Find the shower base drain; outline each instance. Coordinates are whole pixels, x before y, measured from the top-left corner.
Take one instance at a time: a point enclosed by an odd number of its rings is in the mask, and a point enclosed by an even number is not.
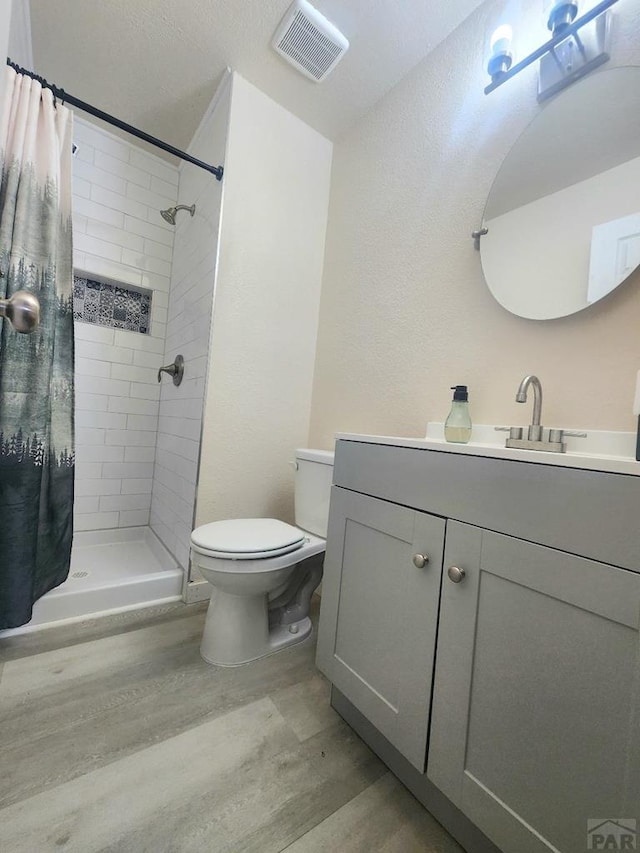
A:
[[[87,571],[76,571],[71,574],[71,577],[76,578],[83,578],[89,576],[89,572]]]

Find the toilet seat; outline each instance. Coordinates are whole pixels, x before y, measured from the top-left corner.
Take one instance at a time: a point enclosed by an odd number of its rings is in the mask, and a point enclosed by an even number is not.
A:
[[[234,519],[214,522],[200,526],[193,531],[191,537],[191,549],[207,557],[230,560],[260,560],[287,554],[300,549],[305,542],[306,536],[303,531],[277,519],[262,518]]]

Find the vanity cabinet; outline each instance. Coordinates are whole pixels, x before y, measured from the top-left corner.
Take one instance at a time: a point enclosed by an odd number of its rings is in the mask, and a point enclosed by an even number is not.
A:
[[[444,542],[445,522],[442,518],[334,487],[332,494],[323,587],[318,647],[318,665],[331,681],[419,771],[424,771],[433,674]]]
[[[588,848],[588,820],[640,818],[640,478],[629,476],[346,441],[337,442],[318,644],[318,664],[335,687],[339,710],[378,752],[434,814],[470,851],[497,850],[510,853],[581,853]],[[462,819],[482,833],[478,842],[456,830]],[[412,556],[427,553],[431,559],[422,570],[415,567]]]
[[[610,817],[640,817],[640,694],[640,575],[450,520],[447,526],[445,565],[464,569],[464,579],[455,584],[445,575],[442,591],[433,712],[427,774],[437,787],[506,853],[582,853],[587,847],[587,820]]]

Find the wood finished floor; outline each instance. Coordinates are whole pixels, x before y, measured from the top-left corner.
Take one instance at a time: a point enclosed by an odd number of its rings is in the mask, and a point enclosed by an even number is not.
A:
[[[210,667],[198,656],[206,606],[171,605],[0,640],[0,852],[5,853],[107,853],[325,853],[463,853],[459,847],[329,706],[329,686],[314,666],[315,638],[252,664],[232,669]]]

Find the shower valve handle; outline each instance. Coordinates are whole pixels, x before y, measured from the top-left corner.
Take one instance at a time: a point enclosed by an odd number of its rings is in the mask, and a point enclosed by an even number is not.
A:
[[[158,382],[161,382],[161,375],[163,372],[173,377],[173,385],[180,386],[184,373],[184,357],[180,354],[176,356],[176,357],[173,363],[162,367],[158,370]]]

